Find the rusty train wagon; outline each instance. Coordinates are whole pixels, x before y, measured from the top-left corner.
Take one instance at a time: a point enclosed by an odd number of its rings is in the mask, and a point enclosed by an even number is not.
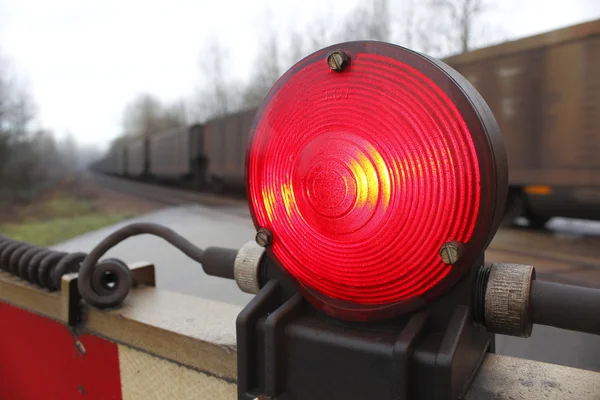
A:
[[[208,164],[207,173],[212,189],[218,192],[228,189],[233,190],[243,190],[245,186],[245,155],[250,131],[257,109],[253,108],[206,122],[205,127],[205,146],[208,157]]]
[[[126,175],[133,178],[142,178],[146,176],[148,172],[149,164],[148,152],[149,142],[146,137],[139,137],[131,140],[125,145],[127,149],[127,168]]]
[[[109,175],[116,175],[116,152],[109,151],[104,158],[101,159],[92,164],[91,169],[94,171]]]
[[[152,177],[160,181],[171,182],[181,182],[192,185],[196,188],[200,189],[204,187],[206,182],[205,174],[207,158],[204,146],[204,129],[202,125],[197,124],[191,126],[172,130],[153,136],[149,138],[149,150],[148,154],[149,172]]]
[[[511,187],[507,219],[525,215],[533,227],[541,227],[553,216],[593,219],[600,219],[600,114],[600,19],[567,28],[458,55],[444,60],[468,79],[482,95],[492,110],[498,122],[507,147],[510,183]]]
[[[114,144],[110,151],[109,157],[110,157],[112,161],[109,167],[109,173],[115,175],[122,176],[126,176],[127,172],[128,159],[127,148],[124,143],[121,141]]]
[[[110,175],[124,176],[127,171],[127,149],[122,140],[120,140],[113,143],[108,150],[104,158],[94,163],[91,167],[92,170],[105,174]]]

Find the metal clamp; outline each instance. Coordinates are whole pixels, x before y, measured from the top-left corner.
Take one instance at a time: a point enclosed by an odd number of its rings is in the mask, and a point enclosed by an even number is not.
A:
[[[529,337],[532,331],[533,323],[530,311],[530,303],[531,283],[535,276],[534,267],[528,265],[512,264],[493,264],[490,273],[485,293],[485,326],[491,332],[521,337]]]
[[[239,250],[235,259],[234,268],[234,278],[240,290],[246,293],[255,294],[260,291],[259,269],[262,258],[265,252],[264,248],[260,246],[255,242],[248,242]]]

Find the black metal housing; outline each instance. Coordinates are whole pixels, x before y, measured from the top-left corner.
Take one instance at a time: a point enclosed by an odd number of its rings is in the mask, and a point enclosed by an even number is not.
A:
[[[473,323],[471,303],[472,288],[479,268],[474,268],[448,293],[438,301],[420,309],[415,313],[384,322],[372,323],[345,322],[333,319],[315,309],[299,295],[294,281],[277,267],[269,258],[265,257],[263,266],[262,289],[238,316],[237,323],[238,377],[238,400],[253,400],[262,394],[278,399],[311,400],[431,399],[436,400],[457,399],[466,391],[486,353],[493,350],[493,336],[483,328]],[[477,265],[484,265],[481,257]]]

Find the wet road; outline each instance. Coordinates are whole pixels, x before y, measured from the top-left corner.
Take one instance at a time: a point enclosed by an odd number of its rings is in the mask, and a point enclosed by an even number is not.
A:
[[[128,263],[146,261],[155,264],[157,287],[183,293],[243,306],[250,300],[251,296],[240,291],[234,281],[206,275],[200,266],[171,245],[159,238],[147,235],[143,235],[127,239],[108,252],[106,256],[117,257]],[[117,225],[84,235],[55,247],[66,251],[90,251],[97,243],[111,232],[128,223],[135,222],[150,222],[165,225],[200,247],[205,248],[211,246],[238,248],[254,238],[255,231],[249,217],[238,216],[223,210],[192,205],[164,209]]]
[[[534,265],[539,278],[591,286],[600,287],[600,223],[557,219],[549,224],[550,230],[546,232],[532,232],[518,228],[500,230],[486,254],[486,261],[523,263]],[[204,274],[200,266],[160,239],[148,236],[130,238],[112,250],[109,255],[119,257],[127,262],[151,261],[157,266],[157,287],[221,301],[241,306],[245,305],[252,297],[241,292],[233,281],[211,277]],[[134,220],[163,224],[175,230],[201,247],[217,246],[238,248],[254,238],[254,230],[247,209],[243,203],[238,202],[225,205],[191,205],[168,208]],[[534,327],[532,337],[527,339],[497,336],[497,353],[581,368],[600,370],[600,337],[538,325]],[[110,232],[123,224],[83,236],[56,247],[70,251],[88,251]]]

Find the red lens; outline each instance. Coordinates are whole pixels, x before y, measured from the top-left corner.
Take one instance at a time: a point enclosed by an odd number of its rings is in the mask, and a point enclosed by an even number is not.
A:
[[[248,193],[255,225],[273,232],[272,256],[312,294],[330,300],[321,308],[334,314],[335,304],[342,304],[341,308],[375,308],[420,299],[446,278],[455,266],[446,264],[439,255],[443,244],[454,240],[467,247],[473,236],[480,212],[481,192],[480,163],[473,137],[463,116],[448,93],[422,71],[399,59],[360,48],[350,53],[351,64],[342,72],[333,72],[325,60],[327,53],[317,53],[297,65],[280,80],[259,112],[253,131],[247,158]],[[396,53],[405,50],[389,45]]]

